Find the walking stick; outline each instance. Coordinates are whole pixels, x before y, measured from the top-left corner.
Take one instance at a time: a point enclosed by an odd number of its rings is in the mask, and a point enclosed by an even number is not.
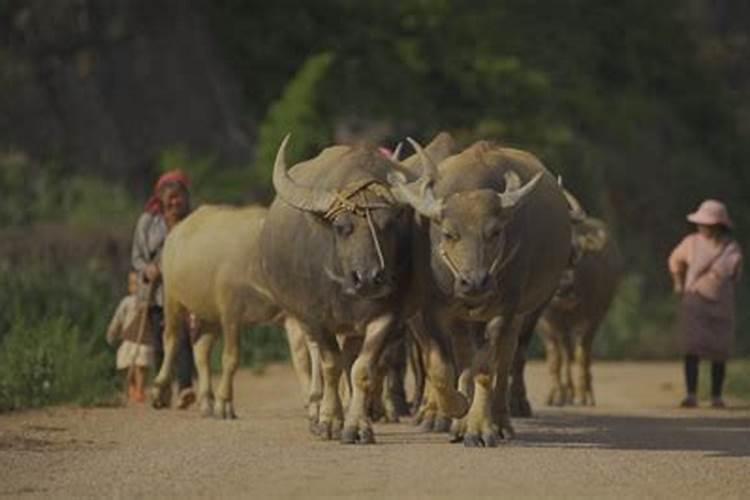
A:
[[[136,343],[136,347],[128,369],[127,379],[128,383],[132,378],[142,341],[148,321],[148,308],[153,298],[153,293],[156,288],[154,281],[150,281],[147,285],[145,303],[139,322]],[[141,306],[138,303],[136,307]]]

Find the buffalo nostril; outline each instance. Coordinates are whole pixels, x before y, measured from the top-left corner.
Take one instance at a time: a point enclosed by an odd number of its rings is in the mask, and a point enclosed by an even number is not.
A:
[[[352,271],[352,282],[355,288],[361,288],[363,282],[361,273],[358,271]]]
[[[385,271],[381,269],[378,269],[373,271],[372,276],[372,280],[374,284],[379,285],[383,284],[385,281]]]
[[[486,289],[489,285],[490,277],[488,273],[485,273],[477,280],[478,284],[478,288],[482,290]]]

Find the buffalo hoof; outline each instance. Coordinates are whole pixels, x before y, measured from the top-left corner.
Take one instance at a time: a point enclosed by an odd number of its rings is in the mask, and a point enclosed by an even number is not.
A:
[[[317,419],[308,419],[308,429],[310,433],[314,435],[318,435],[318,423]]]
[[[494,432],[487,432],[482,434],[466,434],[463,439],[464,447],[497,447],[499,439],[498,434]]]
[[[214,413],[217,418],[225,420],[233,420],[238,418],[234,410],[233,406],[233,402],[228,400],[217,400],[215,404]]]
[[[201,397],[200,408],[200,412],[203,417],[212,417],[214,414],[214,400],[212,396]]]
[[[450,418],[443,416],[436,417],[433,425],[432,432],[439,433],[446,433],[450,432],[451,428],[452,421]]]
[[[171,401],[171,389],[168,387],[163,387],[158,385],[154,385],[151,391],[151,405],[154,409],[158,409],[169,408]]]
[[[314,433],[323,440],[327,441],[334,440],[343,439],[343,435],[341,429],[341,424],[339,423],[328,421],[329,422],[322,421],[317,424]]]
[[[375,444],[375,439],[373,430],[369,427],[367,427],[360,429],[354,426],[344,428],[341,434],[341,444]]]
[[[418,421],[418,427],[420,432],[427,433],[432,432],[434,428],[436,417],[435,413],[431,412],[425,412]]]

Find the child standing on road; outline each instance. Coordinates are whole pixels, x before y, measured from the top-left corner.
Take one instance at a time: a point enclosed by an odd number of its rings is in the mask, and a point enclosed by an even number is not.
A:
[[[673,278],[674,292],[680,295],[679,326],[685,357],[685,373],[687,396],[681,403],[682,407],[691,408],[697,406],[698,363],[703,358],[711,361],[711,382],[712,407],[723,408],[722,389],[725,373],[725,364],[730,354],[734,339],[735,319],[735,288],[742,271],[742,254],[739,246],[731,235],[732,222],[724,205],[717,200],[705,200],[697,211],[688,215],[687,220],[697,225],[697,231],[685,237],[670,255],[668,265]]]
[[[114,345],[118,338],[123,340],[117,351],[116,366],[118,370],[124,371],[125,383],[128,388],[128,401],[140,403],[145,402],[145,380],[147,371],[153,363],[153,349],[149,325],[144,325],[143,331],[139,333],[142,321],[141,316],[146,313],[146,306],[139,301],[137,295],[137,273],[130,272],[128,278],[128,295],[120,302],[107,330],[107,341],[110,345]]]

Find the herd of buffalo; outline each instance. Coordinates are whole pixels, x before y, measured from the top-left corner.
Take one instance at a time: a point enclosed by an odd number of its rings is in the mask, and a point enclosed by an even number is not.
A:
[[[500,438],[513,436],[512,416],[530,416],[523,375],[527,346],[534,330],[543,334],[552,381],[548,404],[594,404],[590,367],[592,338],[612,299],[619,276],[619,255],[604,223],[587,215],[573,195],[530,153],[480,140],[461,152],[449,134],[441,133],[425,148],[408,138],[416,153],[401,161],[399,148],[390,156],[371,146],[333,146],[290,168],[285,161],[289,135],[281,143],[272,172],[276,197],[270,207],[201,206],[169,233],[162,256],[165,303],[165,359],[154,382],[153,405],[165,407],[177,340],[189,310],[201,320],[203,333],[194,345],[200,407],[204,414],[233,419],[233,379],[239,363],[239,334],[247,325],[281,324],[287,332],[314,434],[346,443],[374,443],[373,420],[383,415],[393,419],[407,411],[403,387],[407,363],[416,381],[414,408],[423,427],[448,431],[467,446],[496,446]],[[223,336],[222,374],[217,389],[213,392],[209,359],[213,343]]]

